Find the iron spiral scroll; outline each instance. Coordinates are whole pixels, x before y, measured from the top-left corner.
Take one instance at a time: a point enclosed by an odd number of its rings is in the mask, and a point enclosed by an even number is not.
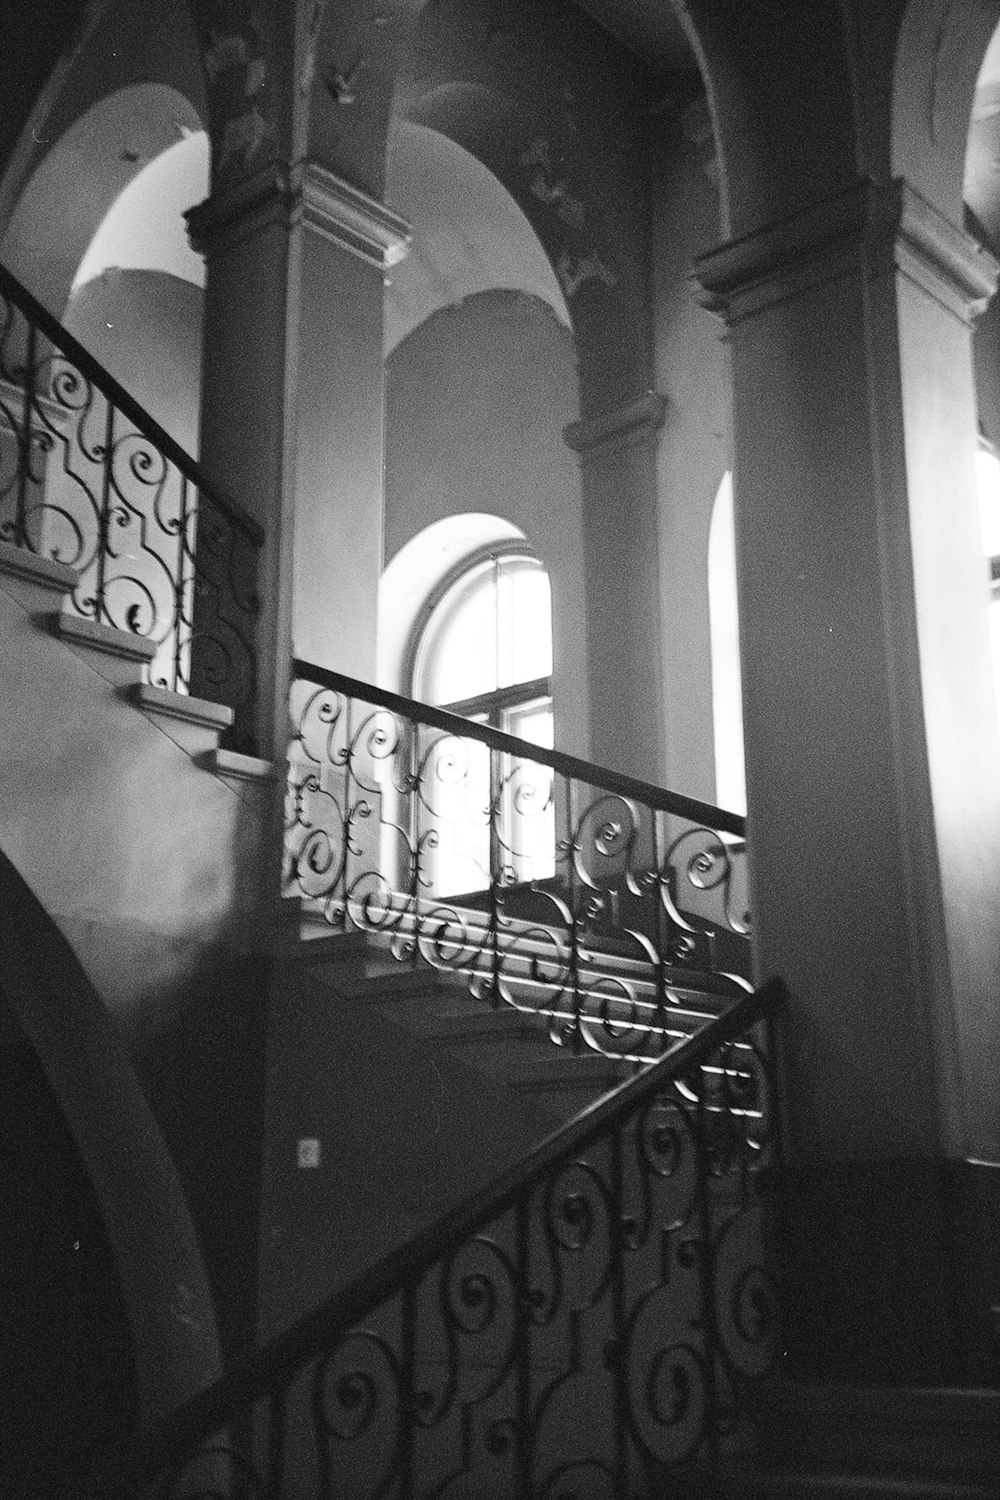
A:
[[[225,1385],[212,1411],[225,1414],[229,1433],[193,1443],[156,1473],[156,1500],[314,1495],[320,1500],[446,1500],[485,1495],[512,1500],[612,1500],[686,1491],[710,1466],[748,1442],[747,1397],[775,1359],[778,1333],[767,1189],[778,1154],[771,1028],[782,990],[772,982],[566,1128],[530,1158],[374,1269],[278,1343],[273,1371],[263,1366],[250,1407],[225,1406]],[[198,1413],[204,1432],[213,1416]]]
[[[256,683],[257,559],[262,538],[258,527],[206,483],[196,464],[8,273],[0,269],[0,541],[74,568],[78,579],[66,606],[78,616],[145,638],[157,647],[148,677],[155,686],[212,699],[234,709],[233,745],[253,748]]]
[[[749,989],[745,847],[735,817],[648,789],[624,789],[608,774],[497,733],[317,669],[301,671],[292,689],[285,834],[285,891],[301,898],[334,929],[368,931],[403,962],[424,964],[462,976],[473,998],[545,1017],[554,1042],[629,1062],[648,1061],[690,1030],[692,1014],[710,993],[714,1006]]]

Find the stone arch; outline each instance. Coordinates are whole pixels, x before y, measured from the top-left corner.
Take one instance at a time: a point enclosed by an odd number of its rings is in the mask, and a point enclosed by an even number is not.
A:
[[[50,148],[23,187],[0,243],[0,260],[58,317],[63,313],[81,260],[110,208],[146,164],[191,131],[201,129],[201,119],[191,99],[169,85],[142,82],[129,85],[101,98],[73,121]]]
[[[832,0],[807,6],[789,6],[782,0],[735,8],[710,0],[671,0],[697,61],[706,91],[719,154],[724,234],[736,237],[849,188],[856,172],[855,95],[841,9]]]
[[[910,0],[900,29],[894,69],[890,159],[892,175],[904,178],[925,200],[958,228],[963,228],[963,172],[977,75],[991,37],[1000,20],[1000,4],[995,0]]]
[[[571,327],[570,311],[544,248],[527,216],[494,174],[478,158],[437,129],[411,121],[399,121],[390,142],[386,192],[395,210],[402,212],[414,231],[409,253],[387,278],[385,346],[387,356],[411,332],[437,310],[483,291],[514,289],[547,302],[560,322]]]
[[[219,1377],[221,1361],[209,1284],[187,1204],[165,1145],[111,1019],[89,982],[69,945],[12,864],[0,854],[0,900],[7,916],[0,934],[4,998],[33,1047],[64,1116],[97,1198],[126,1304],[144,1423],[152,1424]]]

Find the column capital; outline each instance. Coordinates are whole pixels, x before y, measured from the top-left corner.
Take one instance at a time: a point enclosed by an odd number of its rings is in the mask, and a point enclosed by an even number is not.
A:
[[[218,191],[185,214],[192,248],[208,255],[222,251],[276,225],[289,230],[301,224],[383,271],[405,256],[411,237],[411,227],[401,216],[317,163],[307,161],[291,164],[273,160],[256,173]]]
[[[654,441],[664,420],[667,404],[666,396],[651,390],[637,399],[607,412],[568,424],[563,431],[564,439],[569,447],[579,455],[582,461],[627,447]]]
[[[860,272],[870,279],[894,271],[915,282],[963,322],[972,322],[987,306],[996,289],[1000,267],[992,254],[920,196],[905,180],[898,179],[882,187],[863,180],[844,193],[708,252],[696,261],[693,273],[695,296],[708,309],[719,314],[730,327],[776,304],[795,298],[822,283]]]

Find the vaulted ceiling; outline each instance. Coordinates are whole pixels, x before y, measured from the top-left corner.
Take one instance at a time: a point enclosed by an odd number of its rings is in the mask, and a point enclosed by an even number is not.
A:
[[[671,0],[577,0],[578,5],[592,16],[598,23],[651,66],[654,71],[691,71],[697,66]]]

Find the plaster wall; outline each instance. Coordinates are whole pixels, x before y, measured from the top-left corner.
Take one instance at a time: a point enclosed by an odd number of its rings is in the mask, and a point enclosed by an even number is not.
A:
[[[577,461],[562,439],[562,428],[578,415],[572,338],[545,303],[518,293],[492,291],[435,314],[395,349],[386,368],[385,558],[389,560],[428,524],[472,511],[502,517],[520,529],[549,572],[552,588],[554,651],[554,704],[557,748],[586,757],[589,746],[587,675],[589,623],[585,615],[581,496]]]
[[[110,270],[74,291],[66,311],[63,324],[190,456],[197,458],[203,297],[200,289],[187,281],[162,272]]]
[[[266,810],[262,794],[225,782],[197,764],[167,732],[118,695],[93,662],[67,647],[0,585],[0,756],[6,769],[0,799],[0,846],[73,949],[104,1007],[112,1042],[134,1071],[169,1152],[198,1229],[217,1306],[220,1334],[229,1355],[246,1346],[252,1322],[259,1164],[255,1143],[264,1082],[255,1074],[260,1059],[263,969],[242,954],[257,893]],[[176,1307],[154,1310],[166,1320],[205,1317],[187,1282],[176,1286]],[[61,1065],[83,1066],[65,1035],[53,1043]]]

